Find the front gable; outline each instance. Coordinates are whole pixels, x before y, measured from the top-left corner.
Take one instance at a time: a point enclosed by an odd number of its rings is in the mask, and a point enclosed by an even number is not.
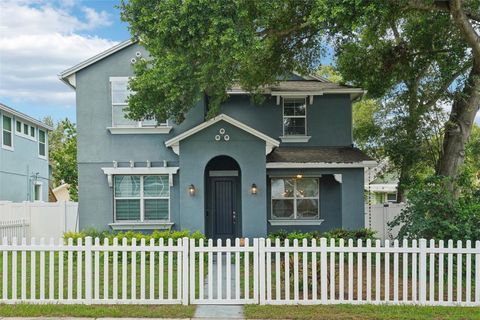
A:
[[[231,136],[226,128],[227,126],[239,129],[244,133],[246,133],[250,136],[265,141],[265,154],[269,154],[274,147],[278,147],[280,143],[276,140],[247,125],[224,114],[220,115],[200,124],[185,132],[165,142],[166,147],[171,147],[174,152],[179,155],[180,153],[180,142],[185,139],[193,137],[201,132],[204,133],[206,130],[211,136],[212,142],[218,142],[225,141],[223,142],[234,141],[240,138],[236,136]],[[225,126],[213,126],[220,123],[225,123]]]

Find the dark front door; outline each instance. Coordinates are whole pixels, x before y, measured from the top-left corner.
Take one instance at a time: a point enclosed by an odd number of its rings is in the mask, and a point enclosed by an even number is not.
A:
[[[210,205],[207,213],[210,224],[209,229],[210,229],[209,236],[215,239],[234,239],[238,234],[239,227],[238,196],[238,190],[237,185],[238,177],[210,177],[209,181]]]

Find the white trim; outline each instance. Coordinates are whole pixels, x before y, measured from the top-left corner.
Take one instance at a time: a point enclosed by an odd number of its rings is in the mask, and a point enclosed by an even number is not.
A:
[[[283,143],[305,143],[309,141],[311,137],[312,136],[301,136],[293,135],[291,136],[281,136],[279,137]]]
[[[13,151],[14,151],[14,133],[16,130],[14,118],[12,115],[2,114],[1,115],[0,119],[1,123],[1,132],[0,130],[1,136],[1,147],[6,150]],[[4,140],[3,135],[4,137],[4,131],[10,133],[11,141],[11,146],[7,145],[4,144]],[[4,118],[10,118],[10,131],[4,128],[3,121]]]
[[[270,162],[266,164],[266,169],[285,169],[308,168],[356,168],[373,167],[377,165],[377,161],[363,161],[361,162],[342,163],[324,162],[318,162],[314,163],[310,162],[303,163],[291,162]]]
[[[313,95],[323,95],[324,93],[324,91],[272,91],[271,94],[273,96],[277,96],[288,97],[286,98],[292,97],[296,98],[305,97]]]
[[[118,222],[110,223],[109,226],[114,230],[143,230],[164,229],[171,229],[171,227],[175,224],[172,222],[158,222],[152,221],[154,222]]]
[[[107,129],[112,135],[137,134],[168,134],[172,130],[172,126],[160,126],[156,127],[107,127]]]
[[[316,181],[318,193],[316,197],[298,196],[297,193],[297,179],[287,176],[281,177],[275,177],[271,179],[270,184],[270,190],[273,190],[272,183],[272,179],[283,180],[293,180],[293,196],[285,197],[273,197],[270,191],[270,208],[271,208],[270,212],[271,220],[282,221],[290,221],[303,220],[298,218],[298,209],[297,205],[299,200],[317,200],[318,207],[317,210],[317,219],[304,219],[312,221],[320,220],[320,177],[309,177],[309,179],[313,179]],[[293,219],[288,219],[276,218],[273,213],[274,210],[273,205],[273,200],[293,200]]]
[[[19,118],[26,121],[36,125],[47,130],[48,131],[52,131],[53,129],[54,128],[47,125],[42,122],[35,119],[25,114],[15,110],[9,107],[2,103],[0,103],[0,110],[4,111],[4,112],[13,116],[16,118],[18,117]]]
[[[101,168],[102,170],[107,176],[109,187],[113,187],[113,180],[112,176],[115,175],[162,175],[169,174],[169,183],[171,188],[173,185],[173,174],[177,174],[179,167],[119,167],[109,167],[107,168]]]
[[[324,219],[308,220],[299,220],[301,219],[293,220],[287,220],[271,219],[267,221],[273,226],[288,226],[309,225],[317,225],[315,226],[321,225],[324,221]]]
[[[369,184],[368,186],[371,192],[397,192],[397,184],[381,184],[371,183],[373,184]]]
[[[80,70],[89,66],[94,63],[107,57],[116,52],[121,50],[126,47],[137,42],[136,40],[129,39],[118,44],[80,63],[60,73],[58,78],[71,87],[75,88],[75,81],[72,81],[69,77],[74,74]]]
[[[48,154],[48,132],[45,130],[39,129],[37,130],[38,138],[37,148],[38,153],[38,157],[42,159],[47,160]],[[40,144],[44,144],[45,148],[45,155],[41,155],[40,152]],[[45,141],[43,142],[40,141],[40,132],[44,132],[45,137]]]
[[[19,119],[20,120],[15,119],[14,124],[15,131],[15,135],[29,140],[37,142],[38,130],[43,130],[41,129],[37,129],[37,127],[31,124],[25,122]],[[26,125],[29,127],[28,130],[28,134],[25,134],[24,131],[24,125]],[[20,132],[18,131],[17,130],[17,122],[19,122],[21,126],[21,128]],[[32,128],[35,130],[35,136],[33,137],[31,136]]]
[[[238,170],[210,170],[209,172],[209,176],[212,177],[219,177],[234,176],[238,176],[239,174]]]
[[[280,143],[276,140],[243,123],[224,114],[220,114],[220,115],[213,118],[200,124],[193,128],[192,128],[165,142],[165,145],[172,148],[175,153],[179,155],[180,152],[179,147],[179,142],[184,139],[222,120],[229,123],[234,126],[243,130],[263,140],[266,142],[266,154],[268,154],[274,147],[278,147]]]
[[[297,118],[301,119],[303,118],[305,122],[304,125],[305,133],[302,135],[290,135],[293,137],[307,137],[307,113],[308,111],[307,96],[303,97],[297,96],[299,97],[294,97],[282,96],[282,131],[283,135],[279,138],[286,137],[289,135],[285,135],[285,118]],[[296,116],[285,116],[285,109],[284,105],[286,99],[295,100],[301,100],[301,98],[303,98],[305,107],[305,113],[304,115]],[[284,141],[282,138],[282,142],[308,142],[309,138],[307,140],[303,139],[301,140],[303,141],[287,141],[288,139]]]
[[[34,181],[33,186],[33,201],[36,202],[42,202],[43,200],[43,182],[39,181]],[[36,198],[35,189],[36,186],[39,186],[39,193],[40,199],[38,200],[34,198]]]

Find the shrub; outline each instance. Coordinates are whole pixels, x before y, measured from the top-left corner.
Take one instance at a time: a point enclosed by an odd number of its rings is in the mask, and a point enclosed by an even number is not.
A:
[[[359,239],[366,240],[368,239],[375,240],[375,231],[370,229],[347,230],[339,228],[340,229],[336,229],[322,233],[318,231],[308,232],[301,232],[295,231],[290,233],[284,230],[280,230],[269,234],[267,237],[273,241],[278,238],[283,245],[285,239],[288,239],[291,244],[295,238],[301,243],[306,238],[309,242],[313,239],[316,239],[318,244],[319,239],[323,237],[324,238],[331,239],[332,238],[337,240],[342,239],[346,240],[351,239],[355,242]]]
[[[459,197],[455,197],[449,190],[449,186],[451,181],[444,177],[430,177],[417,181],[408,192],[408,202],[406,207],[389,225],[389,227],[401,226],[398,235],[398,239],[409,238],[413,238],[465,240],[480,240],[480,188],[471,183],[468,179],[461,179],[456,182],[458,187],[461,192]]]
[[[201,239],[205,239],[205,236],[201,232],[197,231],[192,233],[188,230],[173,231],[169,230],[155,230],[150,234],[132,231],[124,231],[120,232],[110,231],[99,231],[93,228],[89,228],[78,232],[68,232],[64,233],[64,239],[72,238],[75,243],[78,239],[87,237],[98,238],[102,241],[107,238],[111,244],[115,238],[120,244],[123,238],[126,238],[128,244],[132,244],[132,239],[137,239],[138,244],[143,238],[148,245],[151,239],[155,240],[155,243],[158,243],[159,239],[163,239],[166,245],[169,239],[173,239],[174,244],[177,240],[185,237],[196,240],[196,242]]]

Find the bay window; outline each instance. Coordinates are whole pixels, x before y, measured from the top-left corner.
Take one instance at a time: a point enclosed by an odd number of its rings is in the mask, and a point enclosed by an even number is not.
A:
[[[273,220],[312,220],[319,219],[319,178],[313,178],[303,177],[301,178],[272,178],[271,181],[271,215]]]
[[[150,221],[169,221],[169,202],[170,196],[169,175],[151,175],[147,176],[133,175],[114,175],[114,208],[116,221],[133,221],[137,222]]]

